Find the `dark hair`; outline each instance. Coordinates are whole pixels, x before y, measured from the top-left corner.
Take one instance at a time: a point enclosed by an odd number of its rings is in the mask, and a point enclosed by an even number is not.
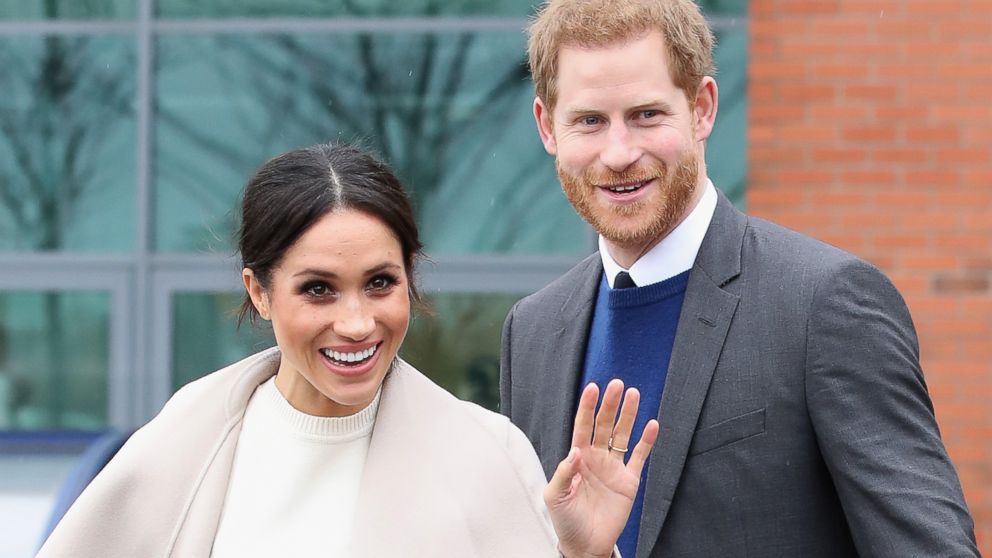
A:
[[[238,243],[243,268],[250,268],[264,290],[270,287],[273,270],[278,266],[287,250],[312,226],[325,215],[339,209],[352,209],[362,211],[381,220],[395,234],[401,245],[411,300],[415,306],[422,306],[422,300],[416,288],[413,273],[414,264],[422,254],[422,247],[409,198],[396,176],[387,165],[357,148],[346,145],[327,143],[296,149],[275,157],[264,164],[248,181],[243,194]],[[253,323],[258,313],[247,293],[238,312],[238,324],[247,316]]]

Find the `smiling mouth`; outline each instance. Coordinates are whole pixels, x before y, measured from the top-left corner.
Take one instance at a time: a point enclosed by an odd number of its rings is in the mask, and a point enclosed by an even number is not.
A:
[[[360,366],[369,360],[374,356],[381,344],[380,342],[364,350],[355,352],[341,352],[328,349],[321,349],[322,354],[335,364],[342,366]]]
[[[639,190],[650,182],[650,179],[635,183],[610,186],[603,187],[608,191],[619,194],[628,194]]]

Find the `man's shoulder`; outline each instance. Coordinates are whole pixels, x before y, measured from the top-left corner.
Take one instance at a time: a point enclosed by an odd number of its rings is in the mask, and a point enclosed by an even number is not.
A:
[[[598,251],[585,258],[563,274],[541,289],[521,299],[514,308],[514,315],[525,314],[535,311],[542,312],[559,309],[589,281],[599,277],[602,273],[602,260]]]
[[[762,261],[775,266],[782,260],[820,266],[827,268],[852,264],[856,262],[867,263],[859,256],[821,240],[771,221],[758,217],[748,216],[748,223],[743,250],[745,254],[760,254]]]

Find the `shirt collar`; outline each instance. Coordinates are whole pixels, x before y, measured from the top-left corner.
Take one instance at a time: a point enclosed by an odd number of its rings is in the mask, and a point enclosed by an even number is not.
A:
[[[627,271],[637,286],[645,286],[663,281],[691,269],[715,210],[718,197],[714,186],[708,178],[703,195],[697,205],[683,221],[665,237],[634,263],[629,270],[625,270],[612,258],[607,249],[605,240],[600,234],[599,241],[599,250],[608,282],[612,289],[617,274],[621,271]]]

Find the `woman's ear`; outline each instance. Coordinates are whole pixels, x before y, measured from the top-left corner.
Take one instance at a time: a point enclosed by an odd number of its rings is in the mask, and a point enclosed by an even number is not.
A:
[[[270,320],[270,316],[268,296],[266,291],[250,268],[243,268],[243,281],[246,289],[253,304],[261,317],[266,320]]]

